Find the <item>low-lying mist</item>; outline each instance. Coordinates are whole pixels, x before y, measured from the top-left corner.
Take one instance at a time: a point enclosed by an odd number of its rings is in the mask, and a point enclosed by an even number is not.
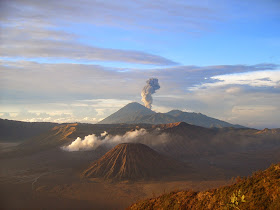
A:
[[[206,157],[220,155],[226,155],[232,153],[259,151],[274,148],[280,147],[280,140],[278,135],[256,135],[254,131],[248,131],[238,130],[230,131],[208,132],[204,133],[200,132],[193,133],[190,129],[183,132],[173,130],[172,132],[162,129],[157,128],[151,130],[143,128],[129,131],[123,134],[113,135],[106,131],[100,134],[93,134],[85,136],[84,138],[78,137],[69,145],[62,147],[63,150],[71,152],[76,151],[82,151],[95,150],[100,147],[107,149],[110,149],[121,143],[142,143],[161,153],[178,159],[187,160],[194,157]]]
[[[158,129],[151,133],[149,133],[146,129],[142,128],[140,129],[126,132],[124,135],[112,135],[105,131],[99,135],[93,134],[85,136],[84,139],[77,137],[70,145],[61,147],[63,150],[71,152],[74,151],[81,151],[94,150],[101,146],[104,146],[108,148],[111,148],[121,143],[142,143],[152,147],[156,146],[159,147],[162,145],[166,144],[169,140],[170,139],[168,134],[164,133],[160,133]]]

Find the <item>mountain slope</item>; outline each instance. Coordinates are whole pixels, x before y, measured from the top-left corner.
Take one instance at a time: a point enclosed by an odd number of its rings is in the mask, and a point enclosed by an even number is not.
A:
[[[201,136],[206,133],[209,134],[215,134],[216,132],[216,130],[207,128],[200,126],[189,124],[185,122],[175,122],[177,123],[161,124],[151,126],[154,128],[159,128],[164,130],[165,132],[173,134],[182,135],[185,137],[189,135],[192,137],[195,135],[200,136]]]
[[[263,135],[280,135],[280,128],[274,129],[270,129],[266,128],[257,132],[256,133],[256,134]]]
[[[185,171],[186,167],[181,163],[174,160],[169,159],[164,156],[159,154],[147,146],[143,144],[137,143],[124,143],[118,145],[108,152],[102,157],[98,161],[94,162],[91,166],[82,173],[83,177],[91,178],[95,178],[97,177],[106,179],[119,180],[139,180],[146,179],[161,178],[165,176],[173,175],[177,175]]]
[[[177,159],[186,160],[192,157],[198,157],[205,154],[216,153],[216,147],[211,144],[212,141],[218,132],[216,130],[188,124],[184,122],[176,122],[178,123],[163,124],[157,125],[153,125],[154,129],[160,128],[160,132],[168,136],[168,139],[162,147],[156,148],[158,151],[164,154],[169,155]]]
[[[106,118],[98,123],[99,124],[111,124],[124,123],[128,123],[132,124],[134,123],[138,123],[137,118],[147,115],[150,115],[156,113],[151,110],[145,107],[138,103],[134,102],[128,104],[116,112]]]
[[[199,113],[195,113],[183,112],[179,110],[173,110],[167,113],[157,113],[145,107],[138,103],[134,102],[129,104],[128,104],[113,114],[98,123],[99,124],[117,124],[117,123],[136,124],[140,123],[147,124],[165,124],[179,122],[185,122],[194,125],[210,128],[214,127],[219,128],[227,127],[242,128],[246,128],[239,125],[235,125],[213,118],[207,116]]]
[[[205,127],[211,128],[212,127],[220,128],[227,127],[244,128],[244,127],[239,125],[235,125],[210,117],[207,116],[200,113],[195,113],[185,112],[178,110],[173,110],[167,113],[167,114],[172,116],[176,118],[178,120],[176,121],[184,122],[195,125]]]
[[[132,205],[129,209],[133,210],[148,209],[280,209],[280,164],[276,164],[263,171],[256,172],[250,177],[245,178],[232,185],[202,192],[184,191],[170,193],[154,198],[148,199]]]
[[[178,122],[178,120],[174,117],[170,115],[162,113],[153,113],[155,114],[146,115],[137,117],[136,120],[137,123],[150,124],[165,124]]]

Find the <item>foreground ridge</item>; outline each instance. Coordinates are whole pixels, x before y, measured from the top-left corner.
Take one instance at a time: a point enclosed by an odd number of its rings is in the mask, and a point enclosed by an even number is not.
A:
[[[252,176],[238,179],[236,183],[232,185],[202,192],[185,191],[173,192],[159,196],[159,197],[148,199],[132,205],[128,209],[134,210],[137,209],[280,209],[280,164],[276,164],[263,171],[255,172]]]

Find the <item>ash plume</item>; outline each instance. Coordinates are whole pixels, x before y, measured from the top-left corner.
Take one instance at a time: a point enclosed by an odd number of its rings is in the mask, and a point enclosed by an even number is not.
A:
[[[159,83],[157,78],[151,78],[145,82],[148,84],[143,88],[143,89],[141,93],[142,98],[142,102],[144,102],[145,107],[149,108],[150,110],[152,107],[152,103],[153,101],[152,94],[154,94],[156,90],[160,89]]]

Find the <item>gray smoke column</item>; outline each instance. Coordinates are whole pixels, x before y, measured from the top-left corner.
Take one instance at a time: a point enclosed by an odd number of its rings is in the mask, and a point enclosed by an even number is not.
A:
[[[144,102],[145,107],[149,108],[150,109],[151,109],[153,100],[152,98],[152,94],[154,94],[156,90],[158,90],[160,87],[158,81],[158,79],[156,78],[151,78],[145,82],[148,84],[143,88],[143,89],[141,93],[142,98],[142,102]]]

